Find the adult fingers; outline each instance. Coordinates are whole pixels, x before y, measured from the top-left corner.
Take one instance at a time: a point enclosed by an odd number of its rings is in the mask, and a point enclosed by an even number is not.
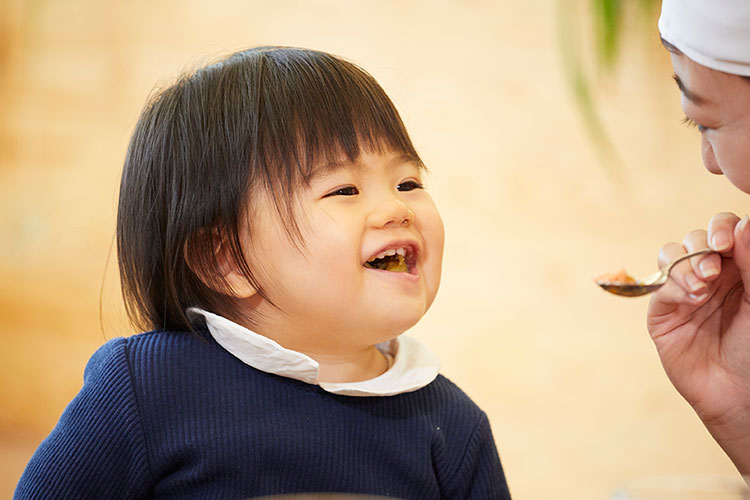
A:
[[[687,253],[684,247],[681,243],[669,242],[660,248],[658,256],[657,263],[658,267],[661,268],[670,263],[677,258]]]
[[[734,244],[734,231],[735,227],[740,220],[738,216],[732,213],[724,212],[714,215],[709,222],[708,227],[707,237],[710,247],[715,250],[725,254],[731,250]]]
[[[750,223],[747,215],[734,227],[734,242],[732,254],[733,259],[740,273],[744,288],[747,300],[750,301]]]
[[[686,279],[694,289],[700,286],[699,281],[707,282],[717,278],[721,270],[721,255],[714,253],[696,256],[690,259],[691,264],[694,277],[686,275]],[[695,230],[688,233],[683,240],[683,244],[688,253],[703,250],[709,248],[708,241],[708,233],[704,230]]]
[[[700,278],[696,276],[690,263],[685,261],[678,264],[671,270],[669,282],[664,286],[666,294],[668,294],[672,300],[679,301],[686,296],[691,301],[697,303],[702,301],[707,295],[707,284]],[[660,251],[658,260],[660,269],[687,253],[685,245],[678,243],[672,242],[663,246]],[[676,287],[670,284],[674,283]]]

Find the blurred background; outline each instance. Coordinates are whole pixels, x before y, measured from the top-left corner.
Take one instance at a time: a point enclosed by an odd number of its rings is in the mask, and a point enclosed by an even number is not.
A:
[[[264,44],[304,46],[332,52],[360,64],[377,78],[397,105],[431,173],[428,184],[445,220],[447,235],[443,285],[432,310],[411,332],[441,356],[444,374],[459,384],[489,415],[514,499],[608,499],[621,484],[651,475],[736,475],[734,468],[666,378],[645,327],[646,298],[626,299],[605,294],[592,281],[593,276],[625,267],[636,276],[654,271],[659,246],[705,224],[717,211],[747,212],[747,198],[722,178],[709,175],[700,164],[698,132],[684,126],[667,53],[660,46],[657,30],[658,1],[624,2],[581,0],[314,0],[182,0],[107,2],[88,0],[4,0],[0,5],[0,339],[0,497],[10,497],[28,459],[80,387],[85,363],[96,348],[110,338],[134,333],[122,314],[113,242],[119,175],[129,135],[150,92],[182,71],[243,48]]]

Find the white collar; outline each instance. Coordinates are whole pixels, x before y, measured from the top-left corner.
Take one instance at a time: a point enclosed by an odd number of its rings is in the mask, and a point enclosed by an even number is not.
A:
[[[375,346],[384,354],[393,356],[394,361],[386,372],[372,379],[358,382],[340,383],[322,382],[318,380],[319,365],[317,361],[302,353],[285,348],[269,338],[252,331],[223,317],[192,306],[187,312],[192,317],[203,317],[209,331],[218,344],[241,361],[259,370],[316,385],[331,393],[350,396],[389,396],[417,390],[429,384],[437,377],[440,364],[438,358],[425,346],[412,338],[401,336]]]

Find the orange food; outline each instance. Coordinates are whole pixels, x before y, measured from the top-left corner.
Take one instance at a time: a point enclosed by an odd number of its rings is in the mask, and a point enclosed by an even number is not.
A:
[[[614,273],[605,273],[596,278],[596,282],[601,283],[626,284],[636,284],[636,279],[631,276],[623,269],[622,269]]]

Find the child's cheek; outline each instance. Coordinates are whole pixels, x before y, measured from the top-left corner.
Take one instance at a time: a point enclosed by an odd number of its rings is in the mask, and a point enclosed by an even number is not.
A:
[[[428,292],[428,298],[427,309],[431,305],[438,291],[441,279],[445,232],[443,222],[436,209],[434,215],[424,228],[423,237],[425,241],[425,251],[426,253],[424,262],[425,282]]]
[[[433,216],[430,218],[429,225],[426,229],[429,233],[426,237],[428,237],[432,240],[435,247],[436,255],[438,261],[442,261],[442,256],[445,237],[445,230],[443,221],[436,207],[432,201],[431,203],[433,212]]]

